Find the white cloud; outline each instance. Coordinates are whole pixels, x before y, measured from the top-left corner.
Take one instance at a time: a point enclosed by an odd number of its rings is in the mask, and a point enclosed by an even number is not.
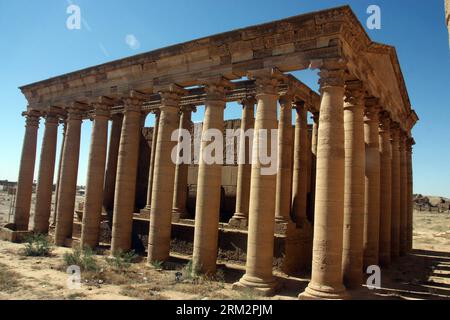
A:
[[[136,36],[132,34],[127,34],[125,38],[125,42],[132,50],[136,50],[140,48],[140,43]]]

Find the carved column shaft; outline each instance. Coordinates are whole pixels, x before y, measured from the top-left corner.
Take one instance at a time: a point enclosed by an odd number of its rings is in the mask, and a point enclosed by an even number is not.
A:
[[[222,134],[224,126],[225,89],[224,85],[221,81],[213,82],[207,84],[206,89],[205,113],[202,131],[202,137],[200,149],[197,186],[196,211],[193,256],[193,267],[196,272],[209,273],[213,274],[216,270],[217,249],[218,237],[218,229],[220,213],[221,180],[222,164],[214,162],[210,164],[205,161],[205,156],[208,148],[213,143],[217,144],[218,142],[211,142],[211,130],[216,130]],[[224,155],[222,150],[215,150],[220,158]],[[219,141],[220,145],[223,145],[223,141]]]
[[[151,204],[150,222],[148,244],[148,261],[165,261],[169,257],[171,233],[172,207],[174,192],[175,166],[176,158],[172,160],[172,154],[177,142],[172,140],[172,135],[179,125],[179,101],[183,92],[181,88],[174,86],[168,90],[160,93],[162,101],[160,111],[159,124],[155,154]]]
[[[364,128],[366,149],[365,174],[365,196],[364,219],[364,265],[366,268],[371,265],[378,265],[379,261],[379,241],[380,207],[380,161],[378,128],[379,126],[379,107],[376,105],[366,105],[365,123]]]
[[[239,159],[236,192],[236,205],[235,212],[229,223],[237,226],[244,227],[248,227],[248,215],[250,195],[251,164],[250,151],[251,137],[246,135],[249,131],[247,130],[253,130],[254,126],[254,115],[255,101],[254,97],[249,97],[241,101],[242,107],[242,115],[239,140]]]
[[[291,208],[292,170],[292,147],[293,143],[292,126],[292,97],[289,95],[285,95],[279,98],[280,110],[278,125],[278,156],[276,183],[275,218],[276,224],[288,224],[293,223],[290,216]],[[306,179],[304,179],[305,184],[301,187],[305,188],[303,191],[306,196]],[[305,215],[306,213],[306,205],[305,207]]]
[[[160,110],[154,111],[155,115],[155,123],[153,129],[152,142],[150,158],[149,171],[148,185],[147,194],[147,198],[145,210],[148,212],[151,208],[152,191],[153,183],[154,171],[156,152],[156,148],[158,137],[160,117]]]
[[[60,181],[62,165],[62,161],[64,149],[66,134],[66,130],[67,126],[66,123],[66,119],[65,119],[59,122],[63,124],[62,135],[62,141],[60,151],[60,155],[59,159],[57,177],[56,188],[55,193],[54,208],[52,216],[52,226],[56,226],[56,214],[59,195],[60,185]]]
[[[380,218],[379,241],[379,261],[382,266],[388,266],[391,261],[391,220],[392,178],[391,168],[392,160],[392,156],[390,136],[390,127],[391,123],[388,114],[382,114],[379,130],[380,157]]]
[[[407,231],[408,209],[408,195],[407,166],[406,145],[406,141],[407,137],[406,134],[402,130],[400,138],[400,248],[399,254],[402,256],[406,254],[407,250]]]
[[[391,189],[392,193],[391,208],[391,258],[395,258],[399,256],[400,244],[400,161],[399,138],[399,131],[398,124],[394,124],[391,128],[391,132],[392,136],[391,140],[392,150],[392,163],[391,167],[392,179],[392,185]]]
[[[116,180],[116,184],[114,201],[113,222],[111,248],[112,254],[122,251],[126,251],[130,250],[131,246],[133,215],[135,207],[135,201],[136,181],[141,123],[141,108],[142,102],[141,98],[135,97],[124,98],[124,112],[119,149]]]
[[[311,216],[313,222],[314,220],[315,201],[316,183],[316,178],[317,156],[317,144],[319,124],[319,119],[320,115],[317,111],[317,113],[313,113],[313,124],[311,142],[311,197],[310,201],[311,205]]]
[[[180,163],[176,164],[175,172],[174,187],[173,206],[172,210],[173,216],[173,221],[177,221],[181,218],[187,218],[187,213],[186,204],[188,192],[188,171],[189,163]],[[190,132],[191,124],[192,126],[191,118],[193,107],[189,106],[189,107],[181,107],[179,130],[180,128],[179,141],[180,144],[182,139],[181,137],[182,131],[183,130]],[[177,158],[183,157],[180,154],[180,150],[177,150]]]
[[[81,110],[74,108],[68,109],[67,130],[63,154],[60,182],[60,188],[58,196],[58,203],[56,219],[55,238],[55,244],[58,246],[64,246],[66,242],[66,239],[71,238],[72,234],[73,220],[74,213],[76,192],[80,145],[81,127],[82,121]]]
[[[413,142],[412,138],[408,138],[406,153],[407,167],[407,184],[408,188],[407,189],[407,252],[411,251],[413,247],[413,181],[412,158],[412,148]]]
[[[307,150],[308,142],[307,143],[308,137],[307,112],[305,104],[300,103],[295,108],[296,112],[294,138],[293,172],[292,187],[292,212],[297,226],[302,227],[307,223],[306,209],[307,207],[307,154],[310,150]]]
[[[347,82],[344,102],[345,170],[344,213],[343,252],[343,260],[342,262],[344,282],[347,288],[356,288],[361,285],[363,276],[362,272],[363,268],[363,237],[364,215],[364,182],[365,160],[364,127],[364,89],[361,82],[357,81]]]
[[[81,242],[82,249],[86,247],[95,248],[99,242],[100,227],[102,210],[103,194],[107,146],[108,122],[110,114],[109,115],[108,104],[102,103],[94,104],[94,117],[91,137],[91,141],[86,184],[86,192],[84,210],[82,223]]]
[[[340,299],[346,297],[346,293],[342,278],[342,257],[343,235],[345,153],[344,148],[343,104],[344,90],[344,68],[340,63],[335,66],[324,66],[320,73],[321,93],[322,97],[321,102],[317,149],[317,168],[313,249],[312,270],[311,280],[307,288],[299,297],[303,299],[320,298]]]
[[[18,180],[15,203],[14,225],[17,231],[28,231],[33,183],[34,172],[36,153],[37,137],[37,133],[39,125],[39,115],[37,112],[29,111],[23,114],[26,118],[25,132],[22,151]]]
[[[40,233],[47,233],[49,228],[49,220],[51,211],[51,207],[53,188],[53,183],[55,163],[57,139],[58,121],[59,123],[58,117],[52,114],[47,114],[46,117],[45,130],[42,143],[38,182],[36,194],[36,200],[35,211],[33,219],[33,231]]]
[[[271,164],[263,164],[262,155],[274,152],[272,144],[272,135],[277,126],[277,95],[278,80],[271,74],[263,74],[256,77],[257,95],[256,93],[257,104],[252,156],[251,186],[250,193],[248,237],[247,248],[246,273],[235,286],[241,286],[260,289],[266,294],[271,294],[276,286],[276,282],[272,274],[275,218],[275,199],[273,192],[276,186],[276,175],[266,171]]]
[[[122,127],[123,115],[121,114],[115,114],[111,116],[111,129],[109,143],[109,147],[107,159],[107,164],[105,176],[105,180],[103,202],[103,206],[108,215],[109,222],[112,223],[112,215],[114,204],[114,197],[116,181],[117,167],[119,149],[121,132]]]

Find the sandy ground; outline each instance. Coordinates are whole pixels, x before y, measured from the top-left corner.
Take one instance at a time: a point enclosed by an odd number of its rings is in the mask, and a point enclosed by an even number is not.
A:
[[[145,259],[141,257],[127,268],[117,268],[110,261],[106,252],[95,256],[98,271],[82,272],[82,283],[80,289],[70,289],[67,284],[68,278],[63,257],[64,253],[73,251],[67,248],[53,248],[51,257],[28,257],[23,254],[24,244],[16,244],[0,241],[0,299],[117,299],[261,299],[252,292],[238,292],[231,289],[232,284],[243,275],[243,266],[230,265],[222,261],[216,279],[192,279],[185,268],[187,257],[173,257],[165,270],[160,270],[158,266],[151,266],[145,263]],[[382,284],[380,289],[370,290],[364,287],[351,293],[355,299],[450,299],[450,213],[424,212],[416,212],[414,219],[414,252],[399,259],[387,269],[383,269],[381,274]],[[283,287],[277,296],[271,299],[296,299],[298,294],[306,287],[308,275],[291,277],[281,274],[276,275]],[[8,196],[0,193],[0,219],[7,220],[1,213],[7,213],[9,208]],[[181,272],[181,279],[176,279],[176,272]]]

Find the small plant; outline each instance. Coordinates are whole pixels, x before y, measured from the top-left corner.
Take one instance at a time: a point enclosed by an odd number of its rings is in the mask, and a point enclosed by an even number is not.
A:
[[[194,269],[193,264],[191,259],[184,267],[182,270],[183,275],[186,280],[198,281],[199,277],[199,273],[195,270]]]
[[[85,248],[83,251],[81,248],[76,248],[70,253],[64,253],[63,257],[66,268],[73,265],[79,266],[82,271],[96,271],[99,269],[94,254],[95,254],[93,250],[89,248]]]
[[[157,270],[159,270],[163,269],[163,261],[155,260],[153,261],[151,261],[151,265]]]
[[[114,268],[118,270],[121,270],[128,269],[132,263],[136,260],[137,256],[134,251],[130,251],[126,252],[119,251],[119,252],[113,254],[113,256],[106,259],[107,262]]]
[[[47,236],[44,234],[40,234],[36,233],[38,234],[32,234],[26,238],[26,242],[24,250],[24,254],[27,256],[40,257],[45,257],[50,256],[52,249],[52,248]]]

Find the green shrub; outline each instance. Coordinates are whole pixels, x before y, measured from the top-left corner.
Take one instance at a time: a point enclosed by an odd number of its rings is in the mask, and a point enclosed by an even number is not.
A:
[[[47,235],[43,234],[35,233],[37,234],[32,234],[26,238],[26,242],[24,250],[24,254],[27,256],[40,257],[45,257],[50,256],[52,249],[51,245],[48,239]]]
[[[155,260],[153,261],[151,261],[151,265],[156,269],[159,270],[163,269],[163,265],[164,263],[163,261]]]
[[[97,262],[95,258],[95,254],[93,250],[89,248],[86,248],[83,250],[79,248],[75,248],[72,252],[68,252],[64,253],[63,257],[64,261],[66,267],[73,265],[79,266],[82,271],[97,271],[99,268]]]
[[[114,268],[118,270],[121,270],[128,269],[132,263],[136,260],[137,256],[134,251],[130,251],[126,252],[119,251],[119,252],[113,254],[113,256],[106,259],[107,262]]]

